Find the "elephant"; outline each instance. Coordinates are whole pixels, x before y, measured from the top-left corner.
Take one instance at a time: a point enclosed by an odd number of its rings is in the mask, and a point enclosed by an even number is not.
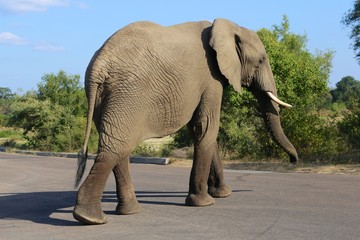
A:
[[[146,21],[132,23],[116,32],[108,38],[91,59],[85,74],[85,89],[88,102],[87,124],[84,143],[79,156],[75,188],[79,185],[83,176],[86,163],[89,138],[93,121],[99,135],[97,156],[87,177],[78,190],[73,216],[77,220],[85,224],[102,224],[108,221],[101,207],[101,198],[107,180],[112,170],[115,177],[118,202],[115,213],[124,215],[138,213],[140,209],[131,180],[129,169],[129,156],[136,146],[146,139],[166,136],[175,132],[186,125],[194,143],[194,152],[193,163],[190,175],[188,193],[184,204],[191,206],[208,206],[214,204],[214,198],[224,198],[231,194],[231,189],[224,181],[223,169],[218,150],[217,139],[223,90],[229,86],[241,94],[243,87],[249,90],[259,102],[259,109],[272,136],[290,157],[290,162],[295,164],[298,160],[297,151],[285,134],[281,125],[278,106],[292,107],[279,99],[273,75],[265,48],[256,32],[239,26],[229,20],[220,18],[213,21],[190,22],[166,27]]]

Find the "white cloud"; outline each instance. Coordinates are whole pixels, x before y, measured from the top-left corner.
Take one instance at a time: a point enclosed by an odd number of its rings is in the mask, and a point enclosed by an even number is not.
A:
[[[52,44],[40,44],[36,46],[35,45],[35,50],[43,51],[54,52],[64,51],[65,49],[64,47],[51,45]]]
[[[34,49],[39,51],[56,52],[65,51],[65,48],[61,46],[57,46],[50,44],[46,44],[48,43],[41,42],[38,44],[30,43],[25,39],[13,33],[9,32],[0,32],[0,44],[22,45],[34,46],[33,47]]]
[[[24,13],[25,12],[42,12],[47,10],[48,8],[53,7],[61,7],[68,6],[70,2],[70,0],[0,0],[0,10],[2,10],[8,12]]]
[[[0,45],[1,43],[6,44],[23,45],[27,44],[27,42],[26,40],[22,38],[17,35],[10,32],[0,32]]]

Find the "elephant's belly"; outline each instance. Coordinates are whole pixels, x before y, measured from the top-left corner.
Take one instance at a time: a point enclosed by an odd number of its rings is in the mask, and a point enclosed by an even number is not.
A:
[[[183,79],[173,79],[171,83],[158,86],[153,86],[151,96],[147,96],[149,101],[145,105],[145,111],[147,114],[144,124],[148,126],[151,137],[159,137],[168,135],[176,132],[190,121],[196,108],[200,101],[200,84],[194,84],[194,80],[193,82]]]
[[[154,135],[150,137],[160,137],[168,135],[176,132],[190,121],[195,110],[197,105],[196,103],[191,104],[184,100],[180,100],[172,104],[159,105],[155,111],[149,114],[149,128],[152,135]]]
[[[108,125],[109,135],[117,135],[120,141],[126,144],[129,142],[137,144],[148,138],[165,136],[176,132],[190,121],[200,101],[201,93],[201,82],[192,81],[181,79],[169,79],[146,85],[139,81],[129,84],[121,83],[128,88],[121,88],[119,83],[113,89],[109,89],[106,104],[102,105],[105,109],[102,109],[103,124]]]

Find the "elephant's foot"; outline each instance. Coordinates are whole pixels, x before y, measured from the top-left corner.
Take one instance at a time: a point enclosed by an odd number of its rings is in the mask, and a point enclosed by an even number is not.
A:
[[[212,197],[217,198],[223,198],[227,197],[232,193],[231,189],[227,184],[226,186],[225,184],[219,187],[217,187],[209,186],[208,191],[208,192]]]
[[[100,203],[94,203],[90,204],[79,204],[75,206],[73,213],[73,217],[80,222],[85,223],[83,224],[94,225],[103,224],[107,223],[107,218],[101,208]]]
[[[140,212],[141,208],[141,207],[135,197],[133,200],[127,201],[124,204],[123,202],[118,204],[116,208],[116,213],[120,215],[127,215],[134,214]]]
[[[199,207],[213,205],[215,202],[214,198],[212,197],[207,193],[205,194],[199,194],[197,195],[193,194],[189,194],[186,199],[185,202],[186,205],[191,206],[197,206]]]

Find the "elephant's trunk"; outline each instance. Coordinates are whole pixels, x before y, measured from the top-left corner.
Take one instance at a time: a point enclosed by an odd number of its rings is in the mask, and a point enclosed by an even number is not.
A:
[[[261,96],[257,96],[265,122],[274,140],[286,151],[290,158],[290,162],[294,164],[298,162],[298,155],[296,149],[288,139],[283,130],[281,124],[278,110],[278,105],[272,102],[269,97],[262,93]]]
[[[275,114],[271,112],[266,112],[264,115],[266,126],[267,124],[268,128],[274,139],[288,154],[290,158],[290,162],[294,164],[298,161],[298,157],[297,152],[293,145],[292,144],[288,139],[284,133],[280,123],[280,119],[278,114]]]

